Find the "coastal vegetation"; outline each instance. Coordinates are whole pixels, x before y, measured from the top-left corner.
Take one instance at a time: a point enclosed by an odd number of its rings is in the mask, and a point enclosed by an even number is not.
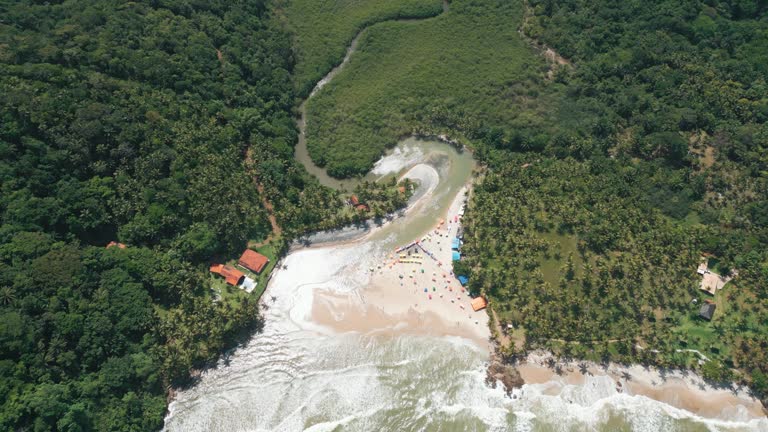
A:
[[[290,147],[293,135],[290,42],[286,35],[267,21],[265,2],[210,2],[204,4],[140,2],[121,4],[99,0],[79,2],[12,2],[0,6],[0,177],[0,297],[0,430],[158,430],[162,425],[168,386],[188,381],[192,371],[213,360],[241,334],[261,325],[255,296],[214,303],[205,269],[209,257],[240,252],[248,239],[266,235],[270,228],[256,186],[243,168],[243,152],[255,137],[269,143],[272,155]],[[104,248],[113,240],[121,244]]]
[[[718,381],[738,379],[764,395],[768,325],[767,185],[768,93],[766,86],[766,6],[759,2],[624,2],[545,1],[509,2],[456,0],[445,14],[417,23],[385,22],[366,29],[347,67],[307,103],[307,145],[313,159],[336,177],[364,174],[382,153],[406,134],[447,135],[470,147],[488,169],[469,208],[465,260],[457,266],[472,274],[470,288],[488,296],[503,322],[514,326],[517,345],[505,347],[507,355],[542,346],[564,356],[697,368],[708,378]],[[696,268],[703,254],[717,260],[721,272],[739,275],[713,298],[699,290]],[[719,306],[712,323],[698,317],[699,306],[708,299]]]
[[[266,1],[116,3],[99,0],[78,2],[13,2],[0,7],[0,344],[0,430],[159,430],[170,387],[190,382],[193,371],[214,362],[223,351],[261,325],[257,302],[271,270],[291,239],[311,229],[329,228],[385,214],[405,204],[409,191],[400,193],[395,183],[364,183],[354,191],[365,199],[366,210],[352,210],[341,193],[323,187],[292,159],[296,133],[293,116],[292,48],[289,34],[270,16]],[[250,241],[272,259],[253,296],[221,285],[207,271],[209,263],[238,256]]]
[[[573,67],[558,68],[550,87],[564,91],[557,118],[541,152],[521,151],[507,131],[486,136],[476,145],[490,168],[468,211],[466,266],[472,269],[471,289],[488,295],[501,320],[515,327],[516,343],[503,349],[509,355],[540,346],[569,357],[698,368],[705,377],[717,382],[736,380],[749,384],[757,394],[766,395],[768,332],[768,226],[765,222],[768,185],[765,156],[768,145],[765,42],[765,4],[722,2],[632,2],[532,1],[523,28],[527,35],[573,61]],[[695,271],[702,254],[717,262],[718,272],[739,275],[713,297],[698,289],[700,278]],[[703,301],[714,301],[718,309],[711,323],[697,316]],[[601,113],[593,122],[576,119],[572,113]]]
[[[0,401],[0,430],[156,430],[161,427],[169,387],[190,382],[195,371],[215,361],[221,352],[261,325],[256,297],[222,286],[206,272],[211,259],[235,257],[249,242],[276,261],[289,241],[310,230],[330,228],[384,215],[406,204],[411,188],[394,182],[361,183],[353,192],[364,207],[349,205],[350,196],[322,186],[292,158],[297,135],[293,114],[297,97],[305,97],[316,81],[342,59],[347,43],[369,24],[347,68],[308,103],[308,147],[313,159],[337,177],[360,175],[404,134],[449,135],[470,146],[487,171],[467,210],[463,269],[470,277],[470,289],[487,296],[502,322],[514,325],[517,344],[502,348],[508,356],[542,346],[564,356],[696,367],[713,380],[739,379],[765,395],[768,391],[768,108],[768,28],[765,2],[664,0],[660,2],[455,0],[443,14],[441,3],[431,0],[366,1],[326,3],[297,0],[273,8],[266,0],[109,2],[104,0],[41,2],[23,0],[0,5]],[[698,290],[695,269],[702,252],[717,260],[717,270],[739,276],[711,299]],[[529,38],[552,47],[574,64],[553,67],[517,31],[521,28]],[[697,318],[697,305],[708,298],[719,306],[711,323]],[[388,22],[402,17],[434,17],[418,22]]]

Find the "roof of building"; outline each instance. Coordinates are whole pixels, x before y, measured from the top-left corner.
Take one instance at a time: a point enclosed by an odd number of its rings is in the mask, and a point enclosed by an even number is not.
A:
[[[462,286],[466,285],[467,284],[469,279],[468,277],[463,275],[459,275],[458,278],[459,281]]]
[[[398,189],[399,192],[404,194],[406,191],[406,187],[404,186],[399,186]]]
[[[722,277],[722,276],[712,272],[708,272],[703,275],[700,287],[703,291],[707,292],[712,295],[713,295],[727,283],[731,279]]]
[[[459,249],[460,245],[460,240],[456,237],[454,237],[451,241],[451,245],[452,249]]]
[[[127,246],[124,244],[118,242],[112,241],[106,245],[106,248],[110,248],[116,246],[121,249],[125,249]]]
[[[357,196],[356,195],[352,195],[350,199],[350,201],[352,204],[353,205],[357,205],[359,204],[359,200]]]
[[[712,303],[706,303],[701,306],[699,314],[702,317],[708,320],[711,320],[714,314],[716,307],[716,305]]]
[[[367,205],[363,204],[358,204],[354,206],[356,207],[355,208],[360,211],[368,211],[369,209],[369,207]]]
[[[478,311],[483,309],[487,307],[487,303],[485,299],[481,296],[478,296],[472,300],[471,304],[474,311]]]
[[[210,266],[210,271],[214,273],[218,274],[224,277],[226,282],[231,285],[236,286],[241,282],[244,277],[243,273],[232,266],[220,264],[215,264]]]
[[[249,249],[246,249],[241,256],[238,262],[240,265],[256,273],[260,273],[262,271],[269,261],[267,257],[259,253]]]
[[[698,266],[697,271],[698,274],[703,275],[708,272],[708,265],[706,261],[704,261]]]
[[[461,255],[460,252],[454,250],[453,252],[452,250],[452,259],[453,261],[457,261],[461,259]]]
[[[256,287],[258,283],[254,280],[246,276],[243,280],[241,287],[248,293],[250,294]]]

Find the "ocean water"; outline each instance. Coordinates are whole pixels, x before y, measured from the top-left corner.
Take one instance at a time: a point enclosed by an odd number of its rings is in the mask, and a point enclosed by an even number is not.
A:
[[[472,173],[472,158],[438,143],[409,140],[377,165],[378,174],[397,173],[421,162],[414,175],[422,185],[414,200],[424,197],[409,212],[353,245],[317,246],[292,252],[282,262],[287,268],[274,275],[265,300],[269,308],[264,311],[266,322],[264,331],[220,361],[219,366],[205,372],[197,385],[179,392],[169,409],[164,430],[171,432],[217,431],[230,432],[285,431],[692,431],[768,431],[767,420],[737,421],[708,420],[645,397],[617,393],[614,381],[607,377],[587,377],[583,385],[540,384],[524,386],[508,398],[500,386],[491,389],[484,381],[489,353],[462,338],[383,334],[337,333],[312,321],[311,312],[313,297],[320,290],[349,294],[365,289],[369,279],[365,270],[395,246],[418,238],[445,210]],[[333,233],[318,238],[333,241]]]
[[[510,399],[500,388],[490,389],[484,382],[487,354],[459,339],[416,336],[374,337],[351,333],[339,335],[313,331],[283,329],[273,326],[236,352],[228,363],[206,373],[200,384],[181,393],[172,406],[166,425],[168,431],[537,431],[764,431],[767,423],[758,421],[733,423],[704,419],[647,398],[616,393],[614,381],[606,377],[590,377],[584,385],[564,387],[558,395],[547,395],[546,384],[523,386]]]

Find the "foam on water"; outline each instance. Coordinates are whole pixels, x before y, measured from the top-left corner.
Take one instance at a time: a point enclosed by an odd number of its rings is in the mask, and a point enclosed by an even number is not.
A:
[[[488,354],[463,338],[402,335],[395,337],[365,335],[353,332],[340,334],[311,321],[313,299],[318,290],[345,295],[365,288],[369,282],[367,268],[376,264],[395,244],[404,240],[404,224],[432,214],[446,205],[440,199],[456,193],[459,186],[442,188],[450,171],[442,165],[444,156],[421,151],[417,146],[395,152],[376,165],[380,172],[398,171],[419,162],[410,172],[422,187],[416,194],[435,201],[433,205],[422,205],[374,235],[351,246],[313,248],[294,251],[282,261],[288,268],[275,273],[264,301],[269,305],[264,331],[220,362],[219,367],[205,371],[197,385],[180,392],[170,406],[165,427],[166,431],[344,431],[415,430],[546,431],[603,431],[626,430],[640,431],[681,430],[767,431],[767,420],[734,421],[708,420],[642,396],[617,393],[614,381],[605,377],[587,377],[583,385],[569,385],[556,379],[546,384],[526,385],[514,392],[514,398],[507,397],[501,387],[491,388],[484,383]]]
[[[405,144],[397,147],[389,154],[378,160],[371,171],[371,173],[380,176],[385,176],[391,174],[396,174],[407,167],[411,166],[423,159],[424,154],[420,148],[416,146]]]

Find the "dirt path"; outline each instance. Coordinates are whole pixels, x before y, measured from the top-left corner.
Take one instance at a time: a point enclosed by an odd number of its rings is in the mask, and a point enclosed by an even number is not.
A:
[[[498,342],[501,347],[509,346],[511,342],[511,338],[504,332],[502,328],[497,315],[494,309],[490,308],[493,317],[494,323],[495,328],[498,335]]]
[[[546,75],[551,80],[554,76],[554,72],[558,66],[570,66],[572,65],[571,61],[563,57],[549,46],[527,35],[524,30],[533,14],[532,9],[527,1],[524,1],[524,14],[520,29],[518,31],[522,38],[530,43],[532,47],[540,52],[550,64],[550,68]]]
[[[271,225],[272,233],[262,242],[255,244],[249,244],[249,247],[259,247],[270,242],[273,238],[278,237],[282,234],[282,230],[278,223],[274,213],[274,207],[267,197],[263,184],[259,181],[255,166],[255,162],[253,159],[253,152],[251,148],[248,148],[246,155],[246,166],[250,173],[262,201],[262,205],[266,210],[268,214],[268,219]]]

